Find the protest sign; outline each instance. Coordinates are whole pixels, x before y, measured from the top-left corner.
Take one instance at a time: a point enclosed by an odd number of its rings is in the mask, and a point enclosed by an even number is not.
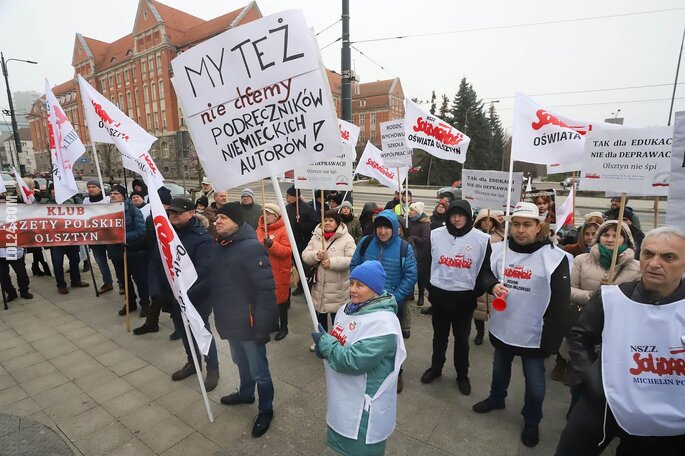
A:
[[[452,126],[440,119],[424,111],[407,97],[405,103],[405,142],[408,147],[421,149],[438,158],[465,163],[467,150],[471,139]]]
[[[553,174],[567,173],[571,172],[580,171],[582,162],[568,163],[562,163],[554,162],[556,163],[546,164],[546,171],[548,175]]]
[[[318,48],[300,12],[288,11],[260,19],[230,30],[183,53],[172,62],[176,76],[173,81],[192,138],[208,176],[216,188],[231,188],[288,170],[331,159],[342,153],[340,134],[328,81],[320,62]],[[196,68],[195,72],[187,72],[187,68]],[[222,73],[221,68],[231,72]]]
[[[8,244],[22,247],[37,247],[66,246],[88,244],[120,244],[125,243],[125,234],[124,211],[123,203],[111,203],[107,204],[77,205],[35,204],[4,205],[0,206],[0,247]]]
[[[537,205],[539,210],[539,215],[544,218],[544,222],[550,224],[556,224],[556,206],[555,202],[556,198],[556,194],[554,189],[535,189],[533,190],[523,192],[522,201],[531,202]]]
[[[484,208],[496,210],[506,210],[507,206],[506,202],[509,182],[509,173],[500,171],[491,171],[462,169],[462,194],[464,199],[468,201],[475,208]],[[517,172],[513,174],[513,182],[510,203],[511,207],[520,201],[522,185],[523,185],[523,173]]]
[[[52,175],[54,186],[56,202],[60,204],[79,192],[73,173],[73,165],[84,152],[85,148],[65,113],[53,93],[46,78],[45,82],[47,122],[48,127],[49,145],[52,167]]]
[[[383,165],[381,155],[381,151],[368,141],[354,173],[359,174],[376,179],[380,184],[398,191],[400,183],[406,180],[408,168],[389,168]],[[396,171],[400,171],[399,179]]]
[[[671,174],[668,197],[668,210],[666,214],[666,225],[673,226],[685,231],[685,111],[680,111],[675,114],[673,137],[672,152],[670,163]]]
[[[352,168],[352,164],[356,157],[355,148],[360,129],[355,125],[338,118],[338,123],[343,152],[335,158],[314,163],[294,170],[295,183],[295,187],[299,189],[326,190],[336,190],[347,191],[352,190],[353,173]]]
[[[650,127],[648,128],[626,128],[593,132],[589,134],[586,140],[581,176],[584,190],[597,190],[623,192],[629,195],[656,196],[667,196],[670,177],[673,134],[673,127]]]
[[[582,161],[586,134],[591,131],[621,128],[620,125],[598,122],[594,123],[587,121],[572,120],[545,108],[526,95],[517,92],[515,97],[514,118],[514,128],[512,138],[512,160],[543,164],[555,164],[578,163]]]
[[[381,155],[384,165],[390,167],[411,167],[413,150],[406,146],[404,139],[405,134],[404,129],[404,119],[400,119],[380,123],[380,129],[382,150]]]

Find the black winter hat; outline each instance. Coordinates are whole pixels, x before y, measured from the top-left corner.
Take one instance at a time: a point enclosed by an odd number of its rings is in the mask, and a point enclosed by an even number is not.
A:
[[[144,198],[146,196],[140,191],[132,191],[130,196],[132,197],[137,195]]]
[[[379,217],[377,216],[374,221],[374,229],[381,226],[393,229],[393,226],[391,222],[387,217],[383,217],[383,216]]]
[[[286,191],[287,194],[291,196],[298,197],[299,195],[299,191],[293,186],[295,185],[291,185]]]
[[[231,202],[224,205],[218,210],[218,214],[223,214],[229,218],[235,223],[240,226],[244,223],[243,213],[240,202]]]
[[[446,214],[449,218],[450,212],[456,211],[466,216],[470,219],[474,218],[473,217],[472,209],[469,202],[462,199],[458,199],[451,202],[447,209]]]
[[[172,197],[171,195],[171,191],[167,188],[163,186],[157,190],[157,192],[160,198],[162,204],[169,205],[171,204]]]
[[[196,208],[197,206],[198,205],[203,205],[204,207],[208,207],[209,205],[208,199],[206,196],[202,196],[198,198],[197,198],[195,202]]]
[[[120,193],[125,199],[127,196],[127,190],[124,186],[117,184],[116,184],[111,187],[110,192],[110,193],[113,191]]]

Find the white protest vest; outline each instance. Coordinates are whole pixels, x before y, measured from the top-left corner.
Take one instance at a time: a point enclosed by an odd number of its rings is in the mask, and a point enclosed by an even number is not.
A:
[[[465,236],[456,237],[450,234],[445,226],[431,231],[431,266],[430,283],[438,288],[449,291],[461,291],[474,290],[477,277],[483,263],[489,241],[489,236],[477,229],[471,229]]]
[[[506,298],[506,308],[502,311],[495,311],[490,314],[489,331],[500,340],[509,345],[525,348],[540,348],[541,339],[544,323],[543,318],[549,303],[551,295],[550,283],[551,275],[565,257],[563,250],[546,245],[531,254],[517,253],[508,248],[506,258],[507,264],[502,282],[510,290]],[[502,255],[504,242],[494,245],[491,266],[495,275],[499,280],[501,273]]]
[[[365,395],[367,375],[350,375],[338,373],[325,361],[327,388],[327,424],[337,433],[347,438],[357,440],[363,411],[367,410],[369,414],[368,425],[365,444],[372,444],[384,441],[392,434],[396,424],[397,382],[400,366],[407,356],[399,322],[395,314],[389,311],[379,311],[362,315],[347,315],[343,312],[346,306],[342,306],[337,312],[332,333],[343,345],[349,346],[361,340],[391,334],[396,336],[397,346],[393,371],[385,379],[373,397]]]
[[[617,286],[602,286],[601,290],[605,317],[602,338],[602,380],[608,404],[619,426],[631,435],[646,436],[669,436],[685,434],[685,348],[680,340],[685,333],[685,300],[663,305],[642,304],[631,300],[622,293]]]

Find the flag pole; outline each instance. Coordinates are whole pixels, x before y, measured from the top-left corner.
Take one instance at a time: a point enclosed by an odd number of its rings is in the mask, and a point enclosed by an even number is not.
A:
[[[284,202],[281,190],[277,180],[276,176],[271,176],[271,181],[275,192],[277,201],[281,211],[289,241],[293,250],[293,257],[295,261],[296,268],[300,277],[308,309],[314,330],[318,330],[318,321],[316,315],[310,290],[307,284],[301,257],[297,252],[297,245],[287,211]],[[297,199],[299,202],[299,192],[296,190],[298,194]]]
[[[186,335],[187,340],[189,344],[192,358],[202,395],[210,423],[214,423],[214,418],[210,406],[205,386],[201,374],[201,370],[195,348],[197,346],[189,328],[189,324],[184,310],[181,307],[181,314]]]
[[[619,238],[622,234],[622,221],[624,213],[627,193],[622,191],[619,211],[616,230],[616,234],[612,256],[612,259],[608,277],[607,279],[608,285],[613,283],[615,268],[617,260],[618,255],[619,241],[618,243]]]
[[[85,245],[86,249],[87,259],[92,280],[93,281],[94,289],[97,298],[101,295],[100,294],[98,290],[93,268],[93,265],[91,261],[90,254],[90,245]]]
[[[658,227],[658,223],[659,203],[659,198],[660,197],[656,196],[654,202],[654,227],[655,229]]]
[[[91,145],[93,153],[95,163],[96,167],[96,170],[101,189],[104,196],[104,193],[105,189],[100,167],[97,153],[95,143],[91,136]]]
[[[131,327],[129,307],[129,288],[127,256],[127,248],[125,244],[123,248],[124,272],[124,288],[125,292],[124,297],[125,301],[124,305],[125,309],[125,316],[126,328],[127,332],[131,332]]]
[[[321,206],[321,222],[322,242],[322,250],[325,250],[325,246],[324,229],[324,209],[323,205],[324,197],[324,190],[320,190],[321,200],[322,201]]]
[[[266,219],[266,212],[265,203],[266,205],[265,196],[265,190],[264,179],[262,179],[261,182],[261,192],[262,208],[263,224],[264,222],[265,240],[267,236],[268,238],[268,231]]]
[[[570,195],[572,194],[573,195],[572,214],[572,224],[575,229],[575,222],[576,200],[576,192],[575,194],[576,186],[576,171],[573,171],[572,178],[572,189]]]
[[[510,155],[508,181],[507,192],[504,235],[504,246],[502,254],[502,264],[500,274],[500,282],[504,282],[504,273],[506,266],[506,260],[508,245],[509,226],[510,222],[509,217],[511,213],[511,198],[513,182],[513,166],[514,162],[513,157],[513,152],[510,150]]]

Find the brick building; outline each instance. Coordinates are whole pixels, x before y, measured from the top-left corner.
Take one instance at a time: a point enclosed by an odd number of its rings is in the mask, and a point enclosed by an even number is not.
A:
[[[259,19],[263,15],[254,1],[244,7],[210,20],[201,19],[153,0],[140,0],[131,33],[111,43],[76,34],[73,49],[72,65],[74,69],[74,78],[53,87],[53,92],[88,150],[74,167],[85,175],[91,176],[96,174],[76,77],[79,73],[97,90],[108,98],[133,120],[159,139],[153,144],[151,153],[166,178],[178,178],[185,174],[192,182],[200,170],[192,142],[186,128],[170,79],[173,75],[170,63],[179,53],[226,30]],[[404,96],[399,79],[353,85],[352,109],[354,113],[353,122],[362,128],[357,150],[363,149],[367,139],[380,147],[379,122],[404,117]],[[51,169],[48,145],[46,115],[43,97],[34,102],[31,113],[30,128],[36,159],[36,166],[39,171]],[[121,177],[122,168],[118,153],[112,145],[96,144],[103,176],[107,180]],[[341,75],[328,69],[328,77],[336,108],[340,117]]]

